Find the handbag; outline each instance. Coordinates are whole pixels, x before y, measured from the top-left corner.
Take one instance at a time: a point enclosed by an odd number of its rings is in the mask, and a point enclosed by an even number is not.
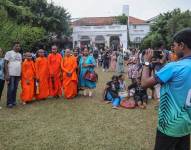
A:
[[[131,100],[123,100],[123,102],[122,100],[120,104],[121,106],[122,107],[128,109],[134,109],[136,106],[135,102]]]
[[[84,75],[83,78],[86,80],[93,82],[97,82],[98,80],[98,74],[94,71],[87,70]],[[84,64],[86,61],[86,59],[84,59],[83,62]]]
[[[98,74],[94,71],[92,72],[90,71],[88,69],[84,75],[84,79],[92,82],[97,82],[98,80]]]

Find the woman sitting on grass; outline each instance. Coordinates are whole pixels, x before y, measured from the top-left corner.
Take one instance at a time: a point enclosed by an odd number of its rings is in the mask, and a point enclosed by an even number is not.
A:
[[[120,88],[120,91],[123,92],[127,91],[127,87],[125,81],[125,76],[122,74],[118,76],[118,80]]]
[[[120,89],[120,85],[118,80],[118,76],[113,76],[111,81],[109,81],[106,85],[103,95],[104,99],[106,102],[107,103],[112,103],[113,109],[118,109],[119,106],[121,101],[121,97],[118,94],[118,93]]]
[[[139,78],[141,77],[137,78],[135,83],[132,83],[132,84],[128,86],[128,90],[131,91],[129,90],[134,89],[135,91],[134,95],[133,98],[134,96],[134,100],[136,104],[136,106],[137,104],[139,108],[144,109],[146,108],[148,97],[146,89],[143,89],[141,86],[141,78]]]

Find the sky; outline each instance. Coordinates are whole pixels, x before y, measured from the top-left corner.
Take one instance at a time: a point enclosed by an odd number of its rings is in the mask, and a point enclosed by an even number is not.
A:
[[[55,5],[64,7],[71,15],[72,18],[91,17],[96,17],[113,16],[117,16],[122,14],[122,9],[123,5],[129,5],[129,15],[135,17],[146,20],[147,19],[151,18],[158,15],[158,14],[166,12],[174,9],[175,8],[179,8],[184,11],[185,10],[191,10],[191,0],[53,0],[52,1]],[[52,0],[47,0],[49,2]]]

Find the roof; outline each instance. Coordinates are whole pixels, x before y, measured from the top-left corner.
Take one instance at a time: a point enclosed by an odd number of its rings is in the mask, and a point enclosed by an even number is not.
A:
[[[72,23],[73,26],[95,26],[110,25],[114,24],[116,22],[115,18],[117,17],[114,16],[112,17],[91,17],[81,18],[74,21]],[[133,17],[129,16],[129,23],[132,24],[145,24],[146,22],[146,21]]]

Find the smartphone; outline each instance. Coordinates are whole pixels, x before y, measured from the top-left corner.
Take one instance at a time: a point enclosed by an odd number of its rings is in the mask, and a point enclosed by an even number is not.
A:
[[[153,53],[153,58],[162,59],[163,55],[162,57],[162,51],[156,50],[154,50]]]

